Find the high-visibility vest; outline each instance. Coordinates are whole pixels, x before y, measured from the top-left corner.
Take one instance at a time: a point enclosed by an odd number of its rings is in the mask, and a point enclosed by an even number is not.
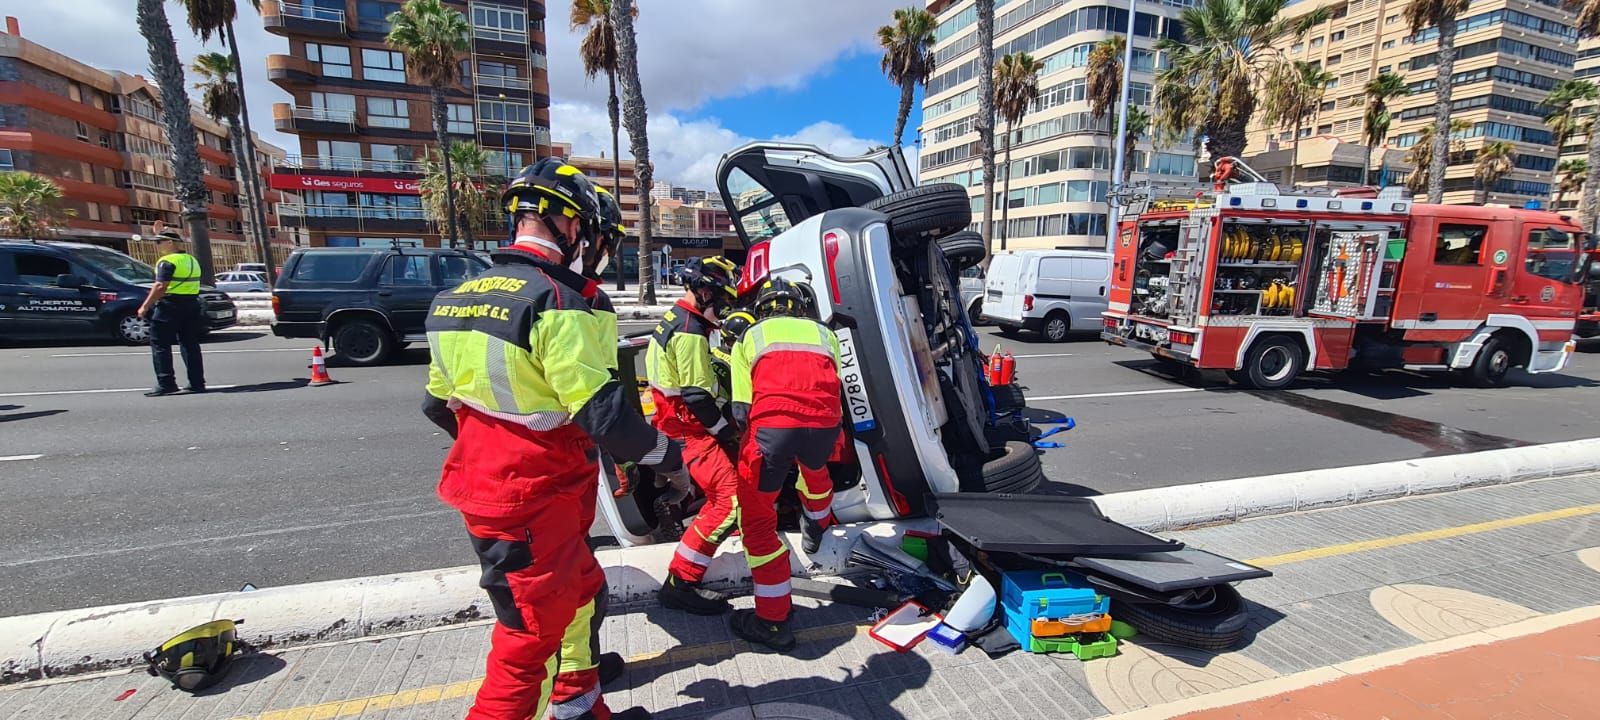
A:
[[[841,347],[835,333],[816,321],[795,317],[780,316],[761,320],[748,331],[732,352],[732,401],[736,406],[736,414],[748,413],[750,423],[776,427],[824,427],[840,424],[842,413],[841,377]]]
[[[158,261],[158,267],[160,263],[170,263],[174,268],[173,276],[167,283],[166,295],[183,296],[195,296],[200,293],[202,274],[198,260],[190,254],[180,252],[162,256]]]
[[[646,353],[646,371],[656,407],[656,426],[677,437],[719,431],[726,424],[716,401],[724,394],[714,369],[710,338],[715,326],[696,310],[681,301],[666,312],[653,334]]]

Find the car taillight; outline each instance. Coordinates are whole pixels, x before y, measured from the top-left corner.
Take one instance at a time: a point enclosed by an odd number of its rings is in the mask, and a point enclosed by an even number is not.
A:
[[[1195,334],[1190,332],[1185,332],[1173,331],[1169,333],[1169,338],[1172,344],[1183,345],[1193,345],[1195,342]]]
[[[1023,309],[1026,311],[1031,311],[1034,307],[1034,295],[1028,294],[1023,297]]]
[[[910,506],[904,495],[896,489],[890,479],[884,455],[878,454],[875,459],[880,473],[880,480],[888,491],[891,502],[900,517],[910,516]]]
[[[742,295],[758,286],[765,281],[769,273],[768,264],[768,254],[769,246],[767,242],[761,242],[752,246],[749,250],[737,289],[738,293]]]
[[[274,294],[271,297],[271,306],[274,317],[276,318],[280,316],[280,300],[278,295]]]
[[[836,263],[840,250],[839,244],[843,234],[836,230],[830,230],[824,233],[822,239],[830,291],[833,302],[837,304],[841,302],[841,298],[837,275]]]

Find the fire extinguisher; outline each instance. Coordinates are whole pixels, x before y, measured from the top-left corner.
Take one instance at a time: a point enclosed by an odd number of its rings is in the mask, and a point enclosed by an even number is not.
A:
[[[1015,360],[1011,353],[1005,351],[1001,357],[999,380],[999,385],[1008,385],[1013,383],[1015,379]]]
[[[1004,356],[1004,352],[998,344],[997,344],[994,352],[990,355],[986,371],[986,380],[990,386],[997,386],[1001,385],[1000,378],[1002,371]]]

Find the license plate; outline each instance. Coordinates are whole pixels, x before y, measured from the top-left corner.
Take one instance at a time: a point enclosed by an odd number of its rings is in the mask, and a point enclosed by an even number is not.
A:
[[[841,328],[835,332],[841,347],[840,362],[840,376],[847,400],[848,419],[857,433],[876,428],[876,421],[864,388],[864,375],[855,348],[853,334],[849,329]]]
[[[226,310],[222,311],[208,311],[207,314],[211,319],[231,319],[235,317],[235,312],[231,310]]]

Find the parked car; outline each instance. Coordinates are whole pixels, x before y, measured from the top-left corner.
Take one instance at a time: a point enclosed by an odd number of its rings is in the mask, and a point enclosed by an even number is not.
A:
[[[963,491],[1027,493],[1044,479],[1026,422],[994,426],[982,370],[984,363],[959,290],[959,273],[983,258],[982,238],[965,230],[972,221],[967,190],[950,183],[917,187],[899,150],[886,149],[858,158],[839,158],[805,145],[759,143],[744,146],[723,157],[718,173],[720,190],[748,252],[740,287],[749,290],[771,276],[807,282],[814,291],[818,318],[833,328],[841,341],[846,427],[854,458],[835,467],[835,515],[844,522],[925,516],[931,494]],[[649,542],[657,526],[654,483],[643,477],[619,477],[614,463],[602,463],[600,507],[614,535],[624,544]]]
[[[966,308],[969,319],[975,324],[985,324],[982,315],[983,300],[985,291],[985,275],[980,265],[974,265],[961,272],[960,289],[962,304]]]
[[[1065,341],[1071,332],[1099,332],[1102,322],[1101,313],[1107,310],[1111,260],[1104,252],[1083,250],[1028,250],[995,255],[989,265],[983,302],[983,317],[1000,327],[1002,334],[1013,336],[1024,330],[1036,333],[1051,342]]]
[[[149,324],[135,314],[156,278],[154,268],[130,256],[101,246],[64,242],[0,241],[0,339],[20,338],[101,336],[129,344],[149,343]],[[209,332],[237,324],[236,308],[226,294],[205,286],[200,293]]]
[[[267,272],[267,266],[262,263],[237,263],[232,270],[234,272],[253,272],[261,274],[264,276]]]
[[[263,272],[236,271],[218,274],[216,278],[216,289],[229,293],[258,292],[266,292],[270,289]]]
[[[283,338],[317,338],[330,345],[338,359],[356,365],[379,364],[408,343],[426,341],[424,323],[433,298],[444,289],[450,288],[488,268],[488,264],[473,252],[452,249],[387,247],[383,248],[311,248],[296,250],[286,261],[272,296],[274,334]]]

